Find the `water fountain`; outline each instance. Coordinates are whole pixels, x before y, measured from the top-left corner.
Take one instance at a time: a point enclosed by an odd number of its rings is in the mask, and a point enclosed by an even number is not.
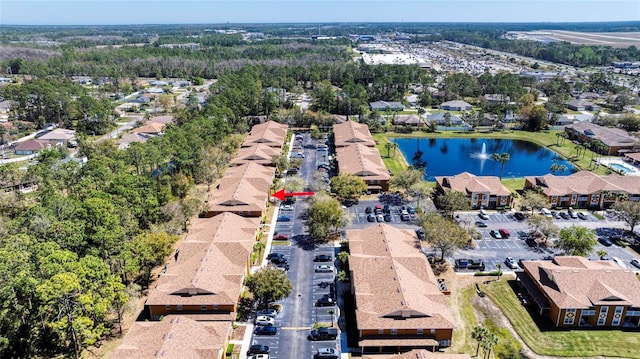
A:
[[[489,159],[490,155],[486,153],[486,143],[483,142],[481,150],[481,152],[476,152],[471,154],[471,157],[474,158],[478,159],[483,160]]]

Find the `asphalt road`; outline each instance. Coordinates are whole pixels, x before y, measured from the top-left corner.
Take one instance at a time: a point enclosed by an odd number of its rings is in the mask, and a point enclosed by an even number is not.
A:
[[[332,323],[332,316],[328,311],[333,310],[334,324],[339,316],[339,310],[336,306],[320,307],[315,306],[316,301],[324,295],[329,295],[333,292],[335,299],[335,273],[316,273],[314,269],[316,265],[323,264],[335,265],[333,262],[312,262],[315,254],[331,254],[335,260],[337,251],[331,244],[314,244],[308,234],[305,217],[308,206],[307,198],[299,197],[293,206],[293,211],[280,211],[281,216],[285,214],[291,217],[291,222],[276,222],[276,233],[288,235],[291,245],[272,245],[271,253],[282,253],[287,257],[290,268],[287,273],[293,287],[291,295],[278,303],[283,309],[276,318],[277,336],[253,336],[251,344],[261,344],[270,346],[270,359],[288,359],[311,358],[318,348],[330,347],[339,349],[339,340],[310,342],[307,338],[314,323],[319,322]],[[317,150],[311,146],[314,142],[306,132],[303,144],[303,149],[305,157],[299,175],[304,178],[309,187],[312,183],[312,176],[317,167],[317,163],[326,161],[327,152]]]

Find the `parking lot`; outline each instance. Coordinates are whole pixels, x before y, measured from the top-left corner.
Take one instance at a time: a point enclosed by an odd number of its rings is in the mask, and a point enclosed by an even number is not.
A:
[[[497,265],[501,264],[501,270],[508,270],[505,261],[506,257],[512,257],[517,261],[521,259],[549,259],[554,256],[561,254],[560,251],[552,248],[530,247],[525,240],[530,229],[527,220],[517,220],[514,216],[515,212],[487,211],[487,219],[482,219],[479,215],[479,211],[459,212],[456,219],[460,225],[467,228],[473,226],[483,237],[475,241],[477,248],[458,250],[450,260],[453,265],[455,258],[483,259],[487,271],[497,270]],[[587,211],[579,211],[585,214],[585,219],[567,217],[569,219],[557,218],[553,219],[554,224],[561,228],[569,227],[573,225],[586,227],[595,230],[597,235],[608,235],[612,233],[621,233],[625,227],[625,223],[608,220],[600,220]],[[630,268],[636,269],[629,262],[635,257],[624,248],[615,245],[607,246],[598,243],[589,259],[600,259],[596,253],[599,250],[606,250],[608,258],[615,257],[620,258]],[[505,228],[510,234],[508,238],[496,238],[489,233]],[[487,227],[480,227],[475,223],[480,221],[484,222]]]

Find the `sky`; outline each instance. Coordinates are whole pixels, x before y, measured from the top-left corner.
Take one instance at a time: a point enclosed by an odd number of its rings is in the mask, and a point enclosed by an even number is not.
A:
[[[396,1],[380,0],[303,0],[287,1],[265,0],[187,0],[183,1],[169,0],[74,0],[0,0],[0,25],[108,25],[131,24],[208,24],[231,23],[292,23],[325,22],[585,22],[612,21],[640,21],[640,0],[496,0],[492,1],[478,0],[400,0]]]

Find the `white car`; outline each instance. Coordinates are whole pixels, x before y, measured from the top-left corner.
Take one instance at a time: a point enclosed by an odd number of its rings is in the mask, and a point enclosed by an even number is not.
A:
[[[627,268],[626,264],[619,258],[617,257],[611,257],[611,258],[616,264],[622,268]]]
[[[330,273],[334,272],[334,267],[330,265],[319,265],[315,267],[315,272],[318,273]]]
[[[272,308],[267,309],[260,310],[257,312],[257,316],[264,316],[272,318],[275,318],[277,315],[278,311]]]
[[[635,266],[635,267],[640,268],[640,261],[637,259],[635,258],[631,260],[630,263]]]
[[[506,265],[511,269],[517,269],[517,264],[514,258],[510,257],[506,257],[505,262]]]
[[[293,206],[289,205],[283,205],[281,208],[281,210],[286,211],[293,211]]]
[[[248,357],[247,359],[269,359],[269,354],[256,354]]]
[[[262,316],[260,316],[256,317],[255,321],[255,325],[265,326],[268,325],[274,326],[275,322],[274,318],[264,315]]]

